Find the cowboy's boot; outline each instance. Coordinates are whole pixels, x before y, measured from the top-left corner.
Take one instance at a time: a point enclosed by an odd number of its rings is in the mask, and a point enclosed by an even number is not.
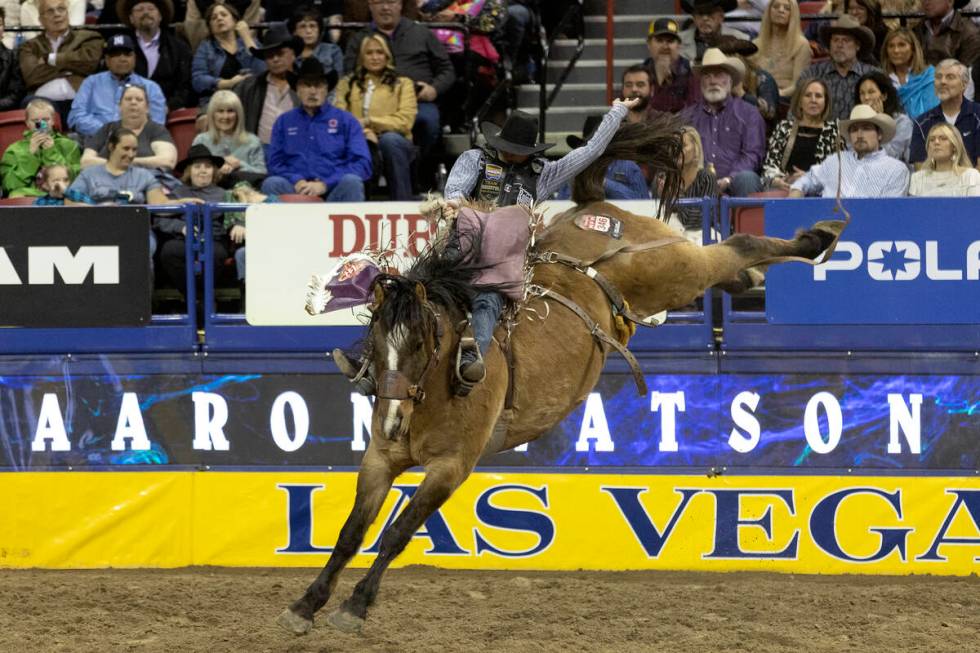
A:
[[[340,348],[335,348],[332,352],[332,356],[334,361],[341,373],[349,379],[359,393],[366,396],[373,396],[376,392],[376,385],[364,361],[352,361]]]
[[[455,394],[462,397],[467,396],[475,385],[483,380],[486,375],[485,364],[481,354],[479,345],[471,333],[469,326],[467,326],[461,339],[457,350],[456,371],[456,381],[454,385]]]

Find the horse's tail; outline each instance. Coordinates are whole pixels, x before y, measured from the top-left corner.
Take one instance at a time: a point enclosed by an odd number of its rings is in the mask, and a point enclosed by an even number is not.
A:
[[[646,166],[652,178],[663,177],[663,186],[659,193],[662,215],[674,203],[680,192],[680,159],[682,151],[680,128],[682,124],[675,115],[665,112],[645,122],[623,124],[616,133],[603,153],[574,179],[572,190],[572,200],[578,204],[605,200],[604,180],[607,168],[615,160],[630,160]]]

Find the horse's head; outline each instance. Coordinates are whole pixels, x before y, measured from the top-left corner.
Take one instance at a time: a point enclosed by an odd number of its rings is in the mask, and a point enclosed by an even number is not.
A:
[[[425,386],[439,362],[441,342],[443,332],[439,315],[427,298],[425,288],[421,283],[397,276],[382,275],[376,283],[372,322],[368,345],[371,363],[377,382],[377,400],[375,404],[373,429],[378,430],[386,439],[393,440],[407,434],[415,406],[425,399]]]

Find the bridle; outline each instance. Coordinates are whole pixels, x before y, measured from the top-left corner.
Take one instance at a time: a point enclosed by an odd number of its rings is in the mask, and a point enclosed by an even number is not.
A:
[[[416,404],[422,403],[425,398],[424,385],[440,360],[441,344],[444,332],[439,313],[434,308],[430,302],[424,301],[423,306],[432,316],[435,322],[436,330],[433,348],[429,355],[426,365],[417,381],[412,385],[403,372],[396,370],[386,370],[379,378],[376,399],[400,401],[411,400]]]

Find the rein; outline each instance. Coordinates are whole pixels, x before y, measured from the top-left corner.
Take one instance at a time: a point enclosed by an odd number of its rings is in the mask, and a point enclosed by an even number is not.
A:
[[[425,398],[424,385],[440,360],[441,356],[441,342],[444,332],[440,316],[427,300],[423,305],[432,315],[436,325],[435,339],[433,348],[429,355],[426,365],[415,384],[410,383],[404,373],[398,370],[386,370],[380,377],[376,395],[376,399],[402,401],[411,399],[416,405],[423,402]],[[359,372],[359,376],[366,371],[366,363]]]

